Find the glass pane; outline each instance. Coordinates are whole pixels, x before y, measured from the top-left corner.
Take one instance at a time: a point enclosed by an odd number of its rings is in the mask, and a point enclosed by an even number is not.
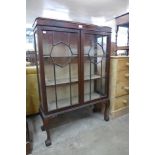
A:
[[[49,111],[64,107],[66,107],[72,105],[77,104],[79,100],[78,95],[78,37],[77,33],[62,32],[54,31],[43,31],[43,45],[44,65],[46,86],[46,88],[48,107]]]
[[[84,56],[85,54],[84,65],[84,101],[87,101],[99,98],[103,96],[105,96],[105,77],[106,59],[107,41],[107,37],[105,36],[97,35],[87,34],[85,35],[84,50]]]

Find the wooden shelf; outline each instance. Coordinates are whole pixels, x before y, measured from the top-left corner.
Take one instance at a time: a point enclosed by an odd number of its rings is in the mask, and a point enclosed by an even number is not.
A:
[[[52,58],[56,59],[69,58],[75,58],[79,56],[77,55],[66,56],[62,57],[64,56],[59,57],[61,56],[53,57],[49,56],[51,55],[43,55],[44,58]]]
[[[70,61],[72,63],[78,63],[78,59],[79,59],[78,55],[74,55],[69,57],[53,57],[53,59],[52,58],[52,57],[45,55],[44,56],[44,60],[45,58],[48,62],[48,60],[54,61],[52,60],[54,59],[55,62],[59,64],[61,64],[62,62],[62,64],[67,61]],[[95,56],[92,56],[84,55],[84,62],[90,61],[91,59],[95,59],[100,58],[105,59],[107,58],[102,56],[104,55],[100,56],[102,55]]]
[[[48,59],[52,58],[50,59],[55,58],[53,59],[59,60],[69,58],[75,59],[73,58],[78,58],[78,55],[74,55],[66,57],[51,57],[48,55],[44,55],[43,57]],[[88,55],[84,55],[84,58],[89,58],[90,57],[94,58],[99,57],[103,57],[103,55],[92,56]]]
[[[91,100],[97,99],[101,97],[101,95],[97,93],[93,92],[91,94]],[[85,94],[84,96],[84,100],[85,102],[90,100],[90,95],[89,94]]]
[[[70,98],[66,98],[68,99],[62,99],[57,101],[58,108],[61,108],[66,107],[71,105],[70,102]],[[56,108],[56,103],[54,100],[53,102],[49,102],[48,105],[48,109],[51,110],[55,110]],[[100,94],[93,92],[91,94],[91,100],[100,98],[101,97]],[[79,102],[78,97],[79,96],[74,96],[76,97],[72,97],[72,105],[74,105],[78,103]],[[85,101],[89,101],[90,98],[88,97],[90,97],[89,94],[85,94],[84,97]]]
[[[46,60],[50,60],[53,61],[53,59],[55,63],[62,64],[60,63],[64,64],[64,62],[68,61],[72,63],[74,62],[75,63],[79,62],[78,61],[78,55],[74,55],[66,57],[50,57],[49,55],[45,55],[42,57]]]
[[[59,85],[66,84],[70,83],[69,78],[65,79],[57,79],[56,81],[56,85]],[[55,85],[54,80],[50,80],[52,81],[49,80],[47,81],[46,82],[46,86],[54,86]],[[102,77],[99,75],[91,75],[91,80],[98,79]],[[78,82],[78,77],[72,77],[71,82],[72,83]],[[85,75],[84,80],[90,80],[90,76],[86,76]]]

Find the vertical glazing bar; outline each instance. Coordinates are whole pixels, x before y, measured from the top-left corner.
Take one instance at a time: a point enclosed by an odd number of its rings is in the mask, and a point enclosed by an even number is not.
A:
[[[72,97],[71,84],[71,63],[69,63],[69,74],[70,86],[70,103],[72,106]]]
[[[89,97],[91,101],[91,60],[90,62],[90,92]]]
[[[103,87],[102,86],[102,60],[101,63],[101,77],[100,81],[101,81],[100,87],[101,91],[100,89],[100,95],[103,94],[102,91]]]
[[[70,105],[72,105],[72,96],[71,83],[71,63],[69,63],[69,80],[70,84],[69,82],[70,86]],[[68,44],[70,47],[70,33],[66,33],[68,34],[68,38],[67,36],[68,40]]]
[[[98,42],[97,37],[99,36],[95,35],[94,40],[95,46],[94,51],[95,49],[94,58],[94,73],[92,74],[97,74],[97,66],[98,68],[97,63],[97,55],[98,57],[97,50],[97,44]],[[97,88],[97,81],[99,80],[94,80],[94,91],[97,92],[98,91]]]
[[[56,105],[56,109],[58,109],[57,98],[57,94],[56,81],[56,77],[55,64],[53,64],[54,66],[54,83],[55,93]]]
[[[103,83],[102,76],[102,72],[103,68],[102,70],[103,66],[102,68],[103,60],[102,58],[101,65],[101,83],[100,87],[101,91],[100,89],[100,94],[104,94],[102,93],[103,91],[102,92],[103,87]],[[101,40],[102,46],[102,48],[103,52],[104,52],[103,41],[103,35],[102,38],[102,42]],[[103,53],[103,54],[104,54],[104,53]]]
[[[78,92],[79,96],[78,99],[80,104],[83,104],[85,99],[84,92],[85,92],[84,89],[85,91],[84,80],[84,68],[85,64],[84,62],[84,58],[85,48],[84,50],[85,44],[85,40],[86,34],[84,34],[84,30],[80,30],[78,34],[78,47],[77,45],[78,49],[77,48],[78,52]]]

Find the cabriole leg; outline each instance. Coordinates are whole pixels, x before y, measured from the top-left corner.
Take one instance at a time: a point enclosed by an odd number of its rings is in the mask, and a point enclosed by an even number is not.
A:
[[[43,124],[42,129],[44,129],[45,130],[47,135],[47,139],[45,141],[46,146],[50,146],[51,145],[51,141],[49,127],[48,128],[49,124],[49,120],[47,119],[43,119]]]
[[[43,124],[41,127],[42,132],[43,131],[45,131],[45,128]]]
[[[46,146],[50,146],[51,144],[50,132],[49,129],[45,129],[45,130],[47,134],[47,139],[45,141]]]
[[[105,105],[104,115],[104,119],[105,121],[109,121],[109,116],[110,106],[110,102],[109,99]]]
[[[47,137],[47,139],[45,141],[46,146],[50,146],[51,145],[51,141],[49,127],[48,128],[49,124],[49,119],[48,118],[44,118],[41,112],[40,111],[40,115],[42,119],[43,123],[42,127],[41,125],[41,130],[44,131],[46,131]]]

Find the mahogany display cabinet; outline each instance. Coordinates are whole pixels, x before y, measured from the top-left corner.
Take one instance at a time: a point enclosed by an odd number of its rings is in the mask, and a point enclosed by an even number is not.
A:
[[[38,80],[40,100],[40,112],[43,122],[42,130],[45,130],[47,134],[47,138],[45,142],[46,146],[51,145],[51,141],[49,129],[50,120],[60,114],[71,111],[88,106],[91,106],[97,104],[101,104],[101,107],[105,106],[104,114],[104,118],[107,122],[109,119],[109,106],[110,106],[108,89],[109,85],[109,67],[111,39],[111,27],[101,27],[94,25],[90,25],[81,23],[58,20],[37,17],[33,25],[34,29],[34,41],[36,56],[36,63],[38,76]]]

